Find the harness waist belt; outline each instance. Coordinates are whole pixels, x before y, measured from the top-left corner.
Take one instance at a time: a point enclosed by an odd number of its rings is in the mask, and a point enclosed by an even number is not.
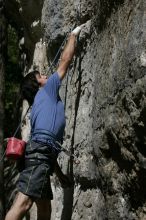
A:
[[[46,130],[41,129],[37,129],[37,130],[34,131],[36,132],[32,132],[31,136],[31,140],[35,140],[33,141],[37,140],[41,140],[39,141],[45,140],[43,141],[49,140],[54,142],[55,143],[57,141],[59,141],[56,135],[53,134],[53,133]]]

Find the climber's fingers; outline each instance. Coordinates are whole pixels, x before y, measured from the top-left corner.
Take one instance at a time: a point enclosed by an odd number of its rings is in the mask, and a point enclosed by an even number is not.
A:
[[[81,31],[86,25],[86,23],[85,23],[81,25],[76,27],[76,28],[70,33],[75,35],[78,36],[79,35]]]

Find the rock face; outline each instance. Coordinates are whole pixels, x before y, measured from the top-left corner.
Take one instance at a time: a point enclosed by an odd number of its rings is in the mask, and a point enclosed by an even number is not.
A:
[[[146,135],[146,78],[145,74],[146,68],[146,2],[143,0],[121,0],[117,1],[113,0],[101,0],[97,1],[83,0],[70,1],[64,0],[47,0],[43,1],[38,1],[41,6],[35,19],[41,24],[44,31],[40,28],[38,28],[35,36],[32,29],[28,29],[34,21],[33,14],[36,10],[31,11],[31,19],[28,19],[29,13],[26,9],[31,6],[37,5],[36,1],[29,1],[29,5],[24,5],[21,9],[28,12],[26,17],[24,13],[21,17],[25,24],[24,46],[28,52],[26,55],[29,65],[25,69],[29,69],[32,64],[33,57],[27,57],[31,48],[42,39],[45,43],[48,53],[47,52],[48,63],[52,62],[53,58],[66,35],[75,25],[88,21],[86,29],[81,33],[78,44],[76,55],[69,70],[66,79],[62,82],[62,87],[60,92],[65,105],[67,123],[64,140],[64,146],[70,149],[76,156],[80,163],[78,163],[72,159],[61,153],[59,160],[63,170],[74,180],[74,187],[62,191],[62,190],[55,176],[52,180],[54,193],[52,220],[76,220],[80,219],[89,220],[125,220],[142,220],[146,219]],[[42,64],[46,67],[46,61],[42,55]],[[30,42],[31,39],[33,43],[30,48],[25,42]],[[21,0],[20,4],[26,2]]]

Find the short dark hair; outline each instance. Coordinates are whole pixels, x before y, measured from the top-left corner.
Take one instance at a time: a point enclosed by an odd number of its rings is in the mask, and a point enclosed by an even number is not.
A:
[[[32,71],[27,74],[24,78],[22,82],[20,87],[20,91],[22,99],[26,99],[28,101],[29,105],[32,105],[34,100],[34,98],[39,89],[39,84],[36,78],[36,75],[39,74],[40,74],[40,72],[35,70],[36,71]]]

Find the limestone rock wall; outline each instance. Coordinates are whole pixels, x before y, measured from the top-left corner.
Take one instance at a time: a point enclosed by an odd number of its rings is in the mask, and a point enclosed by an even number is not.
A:
[[[24,6],[28,16],[22,18],[25,22],[25,37],[24,45],[28,52],[25,57],[29,60],[28,69],[33,66],[33,57],[28,57],[27,54],[34,55],[28,46],[25,42],[29,42],[33,38],[33,48],[42,38],[46,45],[47,53],[46,57],[50,65],[58,49],[66,35],[75,25],[88,21],[86,28],[80,35],[76,54],[64,81],[60,92],[65,105],[67,123],[63,145],[75,153],[79,163],[71,158],[61,153],[59,160],[63,170],[74,180],[74,185],[71,189],[62,190],[56,177],[52,177],[52,186],[54,193],[52,220],[76,220],[80,219],[89,220],[121,220],[142,220],[146,219],[146,192],[145,188],[146,180],[146,83],[146,48],[146,2],[143,0],[121,0],[117,1],[113,0],[74,0],[64,0],[60,1],[56,0],[46,0],[42,1],[38,1],[41,6],[36,18],[42,26],[37,31],[38,38],[34,37],[33,31],[28,30],[32,23],[28,18],[30,12],[26,10],[29,4]],[[48,64],[42,55],[42,62],[46,69]],[[37,2],[29,1],[35,5],[36,7]],[[36,63],[40,66],[40,58]],[[37,56],[35,52],[35,61]]]

